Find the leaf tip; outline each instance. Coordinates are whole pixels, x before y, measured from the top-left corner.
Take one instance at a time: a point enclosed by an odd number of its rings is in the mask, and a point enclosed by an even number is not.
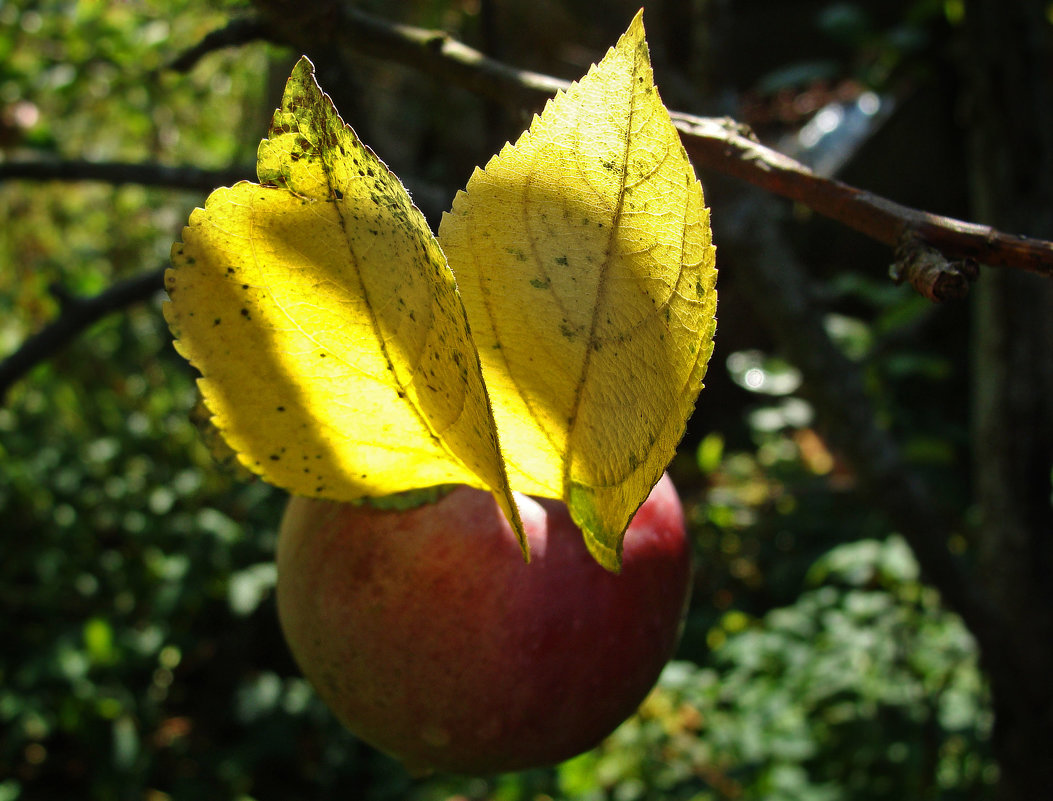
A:
[[[529,564],[531,560],[529,542],[519,512],[514,493],[507,487],[502,490],[493,490],[494,497],[503,512],[519,543],[524,562]]]
[[[628,29],[629,32],[639,32],[641,35],[644,31],[643,18],[645,7],[640,7],[636,13]]]
[[[294,67],[290,76],[290,81],[294,78],[301,80],[305,79],[309,77],[313,78],[315,71],[315,67],[313,63],[307,55],[301,55]]]
[[[591,555],[604,569],[616,574],[621,573],[622,557],[622,545],[624,537],[624,528],[619,532],[611,531],[604,521],[595,503],[595,490],[577,482],[570,481],[567,487],[566,502],[573,521],[581,529],[585,544]]]

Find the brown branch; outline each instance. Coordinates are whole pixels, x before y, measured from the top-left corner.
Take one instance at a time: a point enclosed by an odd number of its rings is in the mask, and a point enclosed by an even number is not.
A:
[[[219,186],[229,185],[243,179],[255,178],[255,167],[247,165],[212,170],[186,166],[170,166],[148,163],[98,162],[79,160],[37,160],[0,161],[0,182],[8,180],[55,181],[97,181],[115,185],[130,184],[207,192]]]
[[[61,310],[58,317],[24,342],[17,350],[0,363],[0,403],[4,402],[7,393],[14,384],[38,364],[51,358],[91,325],[111,313],[122,309],[134,303],[146,300],[163,289],[164,266],[120,281],[97,295],[87,298],[73,296],[60,287],[53,287],[52,292],[59,300]]]
[[[1053,242],[999,232],[993,228],[911,208],[839,181],[818,176],[802,164],[761,144],[731,121],[700,118],[674,112],[672,116],[688,152],[694,162],[751,183],[769,192],[794,200],[875,240],[894,247],[906,236],[915,236],[917,240],[941,252],[948,261],[970,260],[987,265],[1021,269],[1053,278]]]
[[[940,252],[950,262],[970,260],[981,264],[1025,270],[1053,278],[1053,242],[1003,233],[992,228],[918,210],[838,181],[818,176],[802,164],[758,142],[747,129],[730,121],[672,112],[671,117],[695,166],[716,170],[753,184],[767,191],[793,200],[893,248],[906,236],[916,236],[920,242]],[[363,54],[413,67],[433,78],[506,103],[536,107],[555,92],[568,87],[569,82],[543,74],[515,69],[453,39],[444,32],[386,22],[339,3],[317,5],[313,21],[323,14],[329,15],[324,35]],[[257,0],[256,4],[269,19],[270,39],[307,51],[316,46],[320,26],[290,24],[289,0]]]

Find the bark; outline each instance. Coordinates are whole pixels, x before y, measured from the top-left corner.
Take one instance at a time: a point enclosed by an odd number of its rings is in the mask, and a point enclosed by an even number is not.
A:
[[[1053,506],[1050,487],[1053,464],[1053,285],[1047,280],[1010,271],[988,271],[982,276],[974,301],[974,362],[973,395],[975,489],[979,518],[975,539],[978,583],[1000,612],[1006,643],[1001,653],[984,653],[996,716],[993,747],[1001,767],[997,798],[1010,801],[1047,797],[1053,782],[1053,765],[1047,752],[1053,739],[1053,564]],[[970,174],[975,215],[980,221],[1037,236],[1053,234],[1053,29],[1045,19],[1041,0],[968,0],[962,50],[963,100],[969,115]]]

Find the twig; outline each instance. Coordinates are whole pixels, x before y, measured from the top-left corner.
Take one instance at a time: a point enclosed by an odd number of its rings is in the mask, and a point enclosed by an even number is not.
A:
[[[918,210],[837,181],[818,176],[802,164],[758,142],[745,128],[729,121],[672,112],[673,120],[694,163],[754,184],[768,192],[791,199],[893,248],[910,231],[923,243],[939,251],[948,262],[971,260],[981,264],[1026,270],[1053,278],[1053,242],[1002,233],[992,228]],[[548,75],[515,69],[453,39],[445,32],[386,22],[339,3],[326,9],[334,18],[326,35],[363,54],[413,67],[434,79],[460,86],[486,97],[521,106],[535,106],[570,83]],[[316,43],[311,37],[314,27],[270,24],[270,39],[309,51]],[[286,0],[257,0],[258,7],[279,9]]]
[[[210,32],[197,44],[183,53],[167,65],[167,69],[183,73],[188,72],[205,56],[217,50],[267,38],[269,33],[268,28],[258,19],[246,18],[233,20],[223,28]]]
[[[135,303],[146,300],[163,289],[164,266],[120,281],[97,295],[87,298],[76,297],[60,289],[53,288],[52,292],[58,297],[61,309],[59,316],[37,333],[29,338],[13,353],[0,363],[0,403],[4,402],[7,393],[16,382],[38,364],[52,357],[79,335],[84,329],[109,314]]]
[[[890,270],[890,275],[896,283],[909,282],[917,292],[933,302],[940,302],[950,299],[960,299],[966,295],[970,286],[978,278],[979,271],[976,262],[970,259],[951,263],[938,251],[922,243],[913,231],[908,231],[897,246],[895,252],[895,261]]]
[[[255,176],[255,167],[249,165],[210,170],[187,166],[169,166],[147,163],[97,162],[78,160],[61,161],[40,159],[0,162],[0,182],[7,180],[57,181],[98,181],[115,185],[135,184],[185,190],[206,191]]]
[[[296,0],[255,0],[254,5],[264,13],[260,23],[268,30],[268,41],[291,46],[305,53],[316,51],[320,45],[335,45],[386,61],[409,66],[444,82],[459,86],[481,96],[518,106],[538,105],[557,91],[569,87],[569,82],[547,75],[517,68],[494,59],[458,41],[446,32],[390,22],[362,12],[339,0],[313,3],[309,9],[289,8]]]

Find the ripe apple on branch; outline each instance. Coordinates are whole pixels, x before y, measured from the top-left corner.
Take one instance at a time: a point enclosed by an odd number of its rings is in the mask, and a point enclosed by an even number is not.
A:
[[[552,763],[593,746],[635,709],[674,650],[690,582],[690,554],[679,500],[664,472],[684,431],[712,352],[716,305],[714,251],[702,190],[653,82],[640,14],[615,47],[579,81],[553,98],[524,134],[472,175],[434,236],[399,181],[340,118],[305,57],[296,65],[258,156],[259,182],[219,189],[193,215],[173,251],[165,313],[180,352],[202,373],[199,386],[215,427],[244,467],[293,494],[282,526],[277,557],[279,614],[293,654],[324,700],[350,729],[413,769],[489,773]],[[402,510],[378,508],[384,497],[455,485],[436,502]]]

